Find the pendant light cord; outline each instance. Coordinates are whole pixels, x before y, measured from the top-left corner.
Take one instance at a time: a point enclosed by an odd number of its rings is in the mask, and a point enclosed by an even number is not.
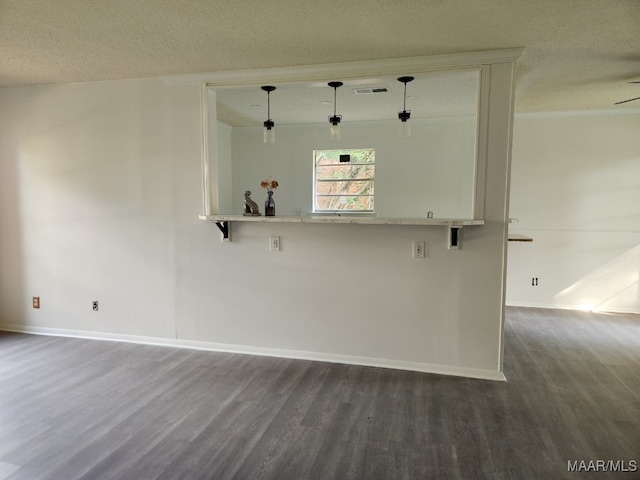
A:
[[[406,111],[406,96],[407,82],[404,82],[404,92],[403,107],[403,111]]]

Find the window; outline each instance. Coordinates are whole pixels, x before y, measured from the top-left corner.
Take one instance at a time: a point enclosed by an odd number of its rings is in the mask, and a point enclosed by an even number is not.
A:
[[[374,191],[375,153],[374,149],[314,150],[314,212],[372,212],[374,208]]]

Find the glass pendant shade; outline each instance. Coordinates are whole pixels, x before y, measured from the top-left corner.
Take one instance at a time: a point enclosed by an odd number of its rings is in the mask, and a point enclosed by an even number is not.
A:
[[[336,122],[330,124],[330,140],[333,141],[341,141],[341,137],[340,118],[338,118]]]
[[[267,92],[268,104],[268,108],[267,115],[268,119],[263,123],[263,143],[267,144],[271,144],[275,143],[275,123],[271,120],[270,113],[270,93],[277,88],[273,86],[262,86],[261,89]]]
[[[275,135],[274,122],[268,120],[264,122],[263,135],[263,143],[267,144],[271,144],[275,143]]]
[[[405,120],[401,120],[399,127],[398,136],[400,138],[406,138],[410,137],[410,123],[408,118]]]

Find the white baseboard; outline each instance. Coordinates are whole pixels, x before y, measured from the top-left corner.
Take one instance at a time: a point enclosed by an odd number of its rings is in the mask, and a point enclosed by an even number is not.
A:
[[[539,303],[519,302],[507,302],[505,306],[518,307],[535,308],[556,309],[577,310],[577,308],[570,308],[565,306],[550,304]]]
[[[454,366],[369,357],[345,355],[340,354],[279,349],[253,346],[225,344],[192,340],[142,336],[41,327],[14,325],[0,325],[0,330],[22,333],[123,342],[150,345],[175,347],[220,352],[287,358],[393,369],[497,381],[506,381],[506,377],[500,371]]]
[[[506,306],[518,307],[535,308],[554,309],[565,310],[588,311],[580,306],[576,305],[568,305],[552,304],[538,303],[516,302],[507,302]],[[640,311],[633,310],[631,309],[627,310],[623,309],[609,310],[600,310],[597,309],[593,310],[588,310],[597,313],[627,314],[640,314]]]

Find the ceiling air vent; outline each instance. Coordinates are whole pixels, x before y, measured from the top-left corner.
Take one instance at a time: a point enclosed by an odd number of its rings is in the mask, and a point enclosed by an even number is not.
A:
[[[374,94],[387,93],[391,90],[387,87],[372,87],[374,88],[368,87],[370,88],[354,88],[353,90],[356,95]]]

